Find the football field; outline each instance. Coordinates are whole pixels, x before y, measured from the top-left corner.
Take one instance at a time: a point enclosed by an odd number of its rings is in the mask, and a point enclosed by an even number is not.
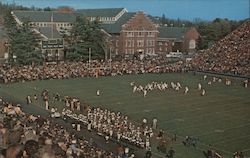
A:
[[[62,96],[73,96],[78,98],[83,102],[89,103],[92,106],[100,106],[115,111],[119,111],[126,115],[131,119],[137,122],[141,122],[144,117],[151,123],[153,118],[156,117],[158,121],[158,128],[164,130],[171,135],[176,133],[178,137],[178,141],[172,145],[176,151],[175,158],[198,158],[203,157],[202,150],[208,149],[209,144],[220,153],[226,157],[232,157],[232,153],[236,151],[243,151],[245,156],[250,157],[250,88],[244,88],[242,85],[242,79],[232,78],[232,86],[227,86],[223,83],[216,82],[211,85],[207,84],[208,80],[212,80],[210,75],[206,81],[203,80],[203,75],[199,74],[185,73],[182,74],[176,73],[170,74],[155,74],[133,75],[116,76],[112,77],[85,78],[58,80],[32,81],[33,82],[18,83],[6,85],[0,85],[0,96],[8,96],[17,101],[25,102],[26,96],[36,94],[40,97],[42,90],[48,89],[50,94],[58,92]],[[130,82],[134,82],[138,84],[144,85],[153,81],[158,82],[179,82],[183,87],[188,85],[189,89],[188,95],[184,95],[184,87],[178,92],[171,89],[164,91],[154,90],[148,93],[145,98],[141,92],[132,93],[133,88],[130,86]],[[190,147],[185,147],[181,142],[185,136],[191,136],[199,139],[197,149]],[[197,88],[200,82],[206,91],[205,96],[201,96]],[[39,99],[35,104],[44,108],[44,103]],[[64,103],[55,103],[50,103],[58,107],[63,107]],[[96,97],[96,89],[100,89],[101,95]],[[152,151],[157,152],[155,148],[156,144]]]

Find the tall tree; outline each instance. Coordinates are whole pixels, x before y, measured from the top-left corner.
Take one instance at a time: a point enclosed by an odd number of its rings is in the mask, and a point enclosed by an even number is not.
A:
[[[89,49],[91,49],[92,57],[94,59],[100,59],[104,57],[104,53],[105,49],[104,44],[104,35],[100,28],[100,25],[98,21],[95,21],[91,22],[85,18],[81,17],[77,17],[76,21],[73,25],[71,32],[70,30],[70,34],[67,38],[69,45],[69,50],[66,58],[70,60],[79,60],[84,59],[82,60],[87,60],[89,55]]]
[[[10,52],[9,59],[10,63],[16,62],[14,63],[25,65],[34,63],[38,63],[42,62],[42,55],[40,50],[39,43],[40,39],[38,35],[33,32],[29,25],[28,21],[23,22],[23,24],[18,26],[14,23],[13,22],[11,17],[6,17],[6,19],[10,19],[12,21],[6,22],[6,25],[8,29],[7,33],[9,38],[10,48]]]

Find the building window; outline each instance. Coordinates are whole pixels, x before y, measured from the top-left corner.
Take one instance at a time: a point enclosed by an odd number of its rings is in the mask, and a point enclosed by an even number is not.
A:
[[[149,37],[154,37],[154,32],[148,32],[147,35]]]
[[[144,45],[144,41],[142,40],[137,40],[137,47],[143,47]]]
[[[147,46],[154,46],[154,40],[147,40]]]
[[[138,35],[138,37],[144,37],[144,32],[140,32],[139,30]]]
[[[118,49],[115,49],[115,54],[118,55]]]
[[[134,41],[132,40],[126,40],[126,47],[134,47]]]
[[[127,37],[134,37],[134,32],[127,32]]]
[[[162,51],[162,48],[160,46],[159,51]]]
[[[162,42],[158,42],[158,45],[162,45]]]

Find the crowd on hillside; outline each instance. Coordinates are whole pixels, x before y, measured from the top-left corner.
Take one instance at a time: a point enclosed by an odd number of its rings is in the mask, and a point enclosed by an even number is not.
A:
[[[222,39],[214,45],[209,49],[197,55],[192,62],[194,67],[198,68],[200,70],[210,71],[224,73],[229,73],[233,74],[250,76],[250,20],[248,20],[235,30],[224,38]]]
[[[219,41],[209,49],[197,54],[191,62],[186,62],[182,61],[171,63],[167,59],[135,60],[130,60],[114,61],[110,62],[106,61],[98,61],[94,60],[89,63],[87,62],[68,62],[63,63],[38,65],[20,66],[14,66],[6,65],[0,66],[0,83],[9,83],[26,81],[52,79],[63,79],[81,77],[111,76],[129,74],[157,73],[180,72],[188,70],[194,70],[209,71],[223,73],[227,73],[239,75],[250,76],[250,21],[248,20],[235,30],[224,38]]]
[[[76,158],[80,157],[89,158],[118,158],[117,154],[111,153],[98,148],[93,145],[88,141],[79,138],[71,131],[66,130],[64,127],[58,124],[51,119],[40,116],[36,116],[27,114],[22,111],[21,105],[14,105],[10,103],[4,101],[0,98],[0,157],[3,158],[41,158],[39,157],[48,158],[65,158],[65,156],[69,158]]]
[[[129,74],[157,73],[175,72],[184,71],[185,67],[184,69],[182,62],[173,63],[171,64],[164,60],[159,60],[144,61],[136,60],[128,61],[122,60],[124,61],[115,61],[111,62],[97,61],[92,61],[91,64],[84,62],[75,62],[65,63],[51,64],[47,64],[40,66],[28,65],[30,66],[14,66],[6,65],[1,67],[0,72],[0,83],[10,83],[28,81],[36,80],[57,79],[63,79],[83,77],[111,76]]]

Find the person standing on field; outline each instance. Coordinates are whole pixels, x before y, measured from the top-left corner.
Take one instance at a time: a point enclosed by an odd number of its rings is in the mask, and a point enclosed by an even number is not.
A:
[[[155,129],[157,128],[157,119],[155,117],[153,120],[152,128]]]

